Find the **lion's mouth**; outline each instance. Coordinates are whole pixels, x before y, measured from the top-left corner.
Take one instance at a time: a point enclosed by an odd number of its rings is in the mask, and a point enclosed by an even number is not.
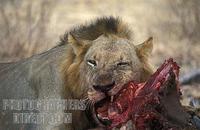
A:
[[[109,97],[108,95],[107,97],[103,99],[96,103],[95,104],[94,106],[95,114],[96,117],[100,123],[106,126],[111,124],[112,123],[107,116],[107,108],[108,110],[107,106],[109,106],[104,104],[109,104],[109,102],[111,99],[110,95]],[[98,113],[101,113],[105,115],[103,116],[99,115]]]
[[[106,97],[99,101],[95,103],[94,108],[95,115],[98,120],[102,125],[107,126],[111,125],[113,123],[111,119],[110,121],[110,116],[117,115],[124,113],[126,113],[127,112],[129,107],[127,106],[129,105],[128,102],[123,101],[121,101],[125,103],[122,106],[121,103],[117,104],[115,103],[114,105],[113,101],[114,103],[117,99],[118,101],[120,97],[126,94],[130,96],[130,93],[127,93],[128,90],[130,92],[127,84],[125,84],[121,89],[121,90],[117,92],[114,96],[106,95]]]

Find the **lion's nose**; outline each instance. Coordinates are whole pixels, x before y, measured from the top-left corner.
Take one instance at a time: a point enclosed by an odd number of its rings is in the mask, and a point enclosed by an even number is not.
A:
[[[111,73],[106,73],[108,74],[103,74],[99,76],[95,79],[95,85],[93,85],[93,87],[96,91],[107,92],[113,88],[115,84],[115,82],[114,81]]]
[[[105,93],[112,89],[114,87],[115,83],[115,82],[110,83],[112,84],[103,85],[105,86],[98,85],[94,85],[93,87],[96,91],[100,91]]]

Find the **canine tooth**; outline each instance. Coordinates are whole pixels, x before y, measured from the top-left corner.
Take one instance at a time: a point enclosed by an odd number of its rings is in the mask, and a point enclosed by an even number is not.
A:
[[[113,102],[114,98],[114,96],[111,96],[111,102]]]
[[[103,120],[108,120],[110,118],[106,117],[103,117]]]

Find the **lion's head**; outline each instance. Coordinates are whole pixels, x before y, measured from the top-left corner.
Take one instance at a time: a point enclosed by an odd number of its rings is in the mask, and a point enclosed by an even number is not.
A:
[[[77,28],[73,30],[66,35],[66,41],[64,41],[68,43],[68,50],[67,54],[68,56],[64,66],[65,76],[67,80],[66,86],[70,87],[77,91],[83,90],[87,90],[88,96],[89,99],[95,102],[99,101],[107,95],[111,96],[116,94],[120,90],[123,85],[129,81],[133,80],[137,82],[144,81],[152,72],[149,64],[148,63],[148,57],[152,50],[153,46],[152,42],[152,38],[150,38],[143,43],[138,45],[134,45],[132,40],[130,31],[126,25],[124,24],[117,18],[109,17],[111,18],[106,18],[98,19],[95,23]]]
[[[130,40],[118,37],[114,35],[108,35],[102,35],[95,40],[91,41],[91,45],[85,55],[83,62],[80,67],[80,74],[83,82],[85,81],[84,85],[88,87],[88,98],[96,102],[102,99],[107,95],[112,96],[116,95],[122,88],[123,85],[130,81],[140,82],[149,75],[148,72],[143,72],[145,71],[144,66],[140,57],[143,50],[148,51],[143,53],[148,56],[152,48],[151,38],[147,41],[139,48],[133,44]]]
[[[134,45],[128,27],[119,20],[120,19],[110,18],[105,18],[97,20],[95,23],[75,29],[67,34],[67,40],[68,50],[64,69],[66,82],[66,88],[71,91],[72,95],[75,97],[87,96],[90,101],[96,103],[108,96],[110,97],[115,95],[121,90],[123,85],[130,81],[140,82],[144,81],[151,75],[152,71],[150,66],[148,62],[148,58],[151,53],[153,47],[152,42],[152,38],[150,38],[143,43],[138,45]]]

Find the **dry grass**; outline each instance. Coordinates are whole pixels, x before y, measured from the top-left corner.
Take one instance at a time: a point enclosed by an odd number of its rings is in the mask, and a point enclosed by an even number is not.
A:
[[[189,1],[185,0],[174,0],[173,2],[170,0],[163,1],[155,0],[111,0],[107,1],[103,0],[39,0],[32,1],[24,0],[1,0],[0,7],[0,62],[14,61],[31,56],[31,55],[39,53],[56,45],[59,40],[59,36],[71,27],[77,24],[83,23],[97,17],[113,15],[114,16],[119,16],[130,25],[130,27],[134,30],[135,44],[139,44],[145,40],[150,36],[153,36],[155,44],[151,62],[157,66],[161,64],[163,60],[169,57],[173,57],[178,62],[181,67],[181,74],[200,67],[200,63],[199,59],[200,55],[200,16],[198,12],[200,11],[200,4],[199,0],[193,0]]]

